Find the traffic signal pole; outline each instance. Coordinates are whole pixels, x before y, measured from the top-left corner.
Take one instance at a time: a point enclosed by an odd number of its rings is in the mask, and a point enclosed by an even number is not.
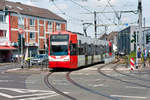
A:
[[[138,22],[139,26],[139,35],[136,31],[136,68],[138,68],[138,43],[139,45],[140,50],[141,48],[141,52],[143,52],[143,48],[144,48],[142,44],[144,43],[143,38],[142,25],[142,0],[138,0],[138,12],[139,18]],[[139,37],[139,38],[138,39],[138,37]]]
[[[23,34],[21,34],[21,67],[23,70]]]

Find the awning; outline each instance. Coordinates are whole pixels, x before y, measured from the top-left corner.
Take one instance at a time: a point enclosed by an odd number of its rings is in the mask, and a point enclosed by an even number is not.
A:
[[[13,50],[17,49],[17,48],[10,46],[0,46],[0,50]]]

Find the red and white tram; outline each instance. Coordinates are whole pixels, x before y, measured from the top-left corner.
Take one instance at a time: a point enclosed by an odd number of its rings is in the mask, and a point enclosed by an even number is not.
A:
[[[81,66],[85,66],[96,63],[105,61],[104,60],[104,55],[112,53],[108,51],[112,51],[110,49],[108,50],[104,50],[111,47],[111,43],[101,40],[95,39],[89,38],[91,37],[86,37],[78,33],[75,33],[67,31],[61,31],[59,32],[55,32],[49,36],[49,68],[66,68],[73,69],[77,68]],[[108,46],[110,47],[107,47]]]

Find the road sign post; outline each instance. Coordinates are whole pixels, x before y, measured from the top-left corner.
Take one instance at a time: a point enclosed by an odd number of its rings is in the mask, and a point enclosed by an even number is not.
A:
[[[23,70],[23,32],[24,32],[22,28],[19,28],[19,32],[21,35],[21,67]]]

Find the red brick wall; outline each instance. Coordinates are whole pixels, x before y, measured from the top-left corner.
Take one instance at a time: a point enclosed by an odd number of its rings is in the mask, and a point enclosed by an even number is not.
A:
[[[40,36],[44,36],[44,26],[40,26]]]
[[[45,25],[46,29],[45,31],[48,32],[48,21],[45,22],[46,26]]]
[[[18,42],[18,31],[11,31],[11,42]]]
[[[44,39],[40,39],[40,49],[44,49]]]
[[[29,31],[30,29],[30,18],[27,18],[28,23],[27,28]],[[28,33],[28,42],[30,42],[30,35],[28,31],[27,35]]]
[[[53,31],[51,32],[55,32],[56,30],[56,22],[53,22]]]
[[[10,19],[11,28],[12,30],[12,28],[16,28],[17,30],[18,26],[18,17],[16,16],[11,16]],[[17,42],[18,40],[18,31],[13,31],[11,30],[11,37],[11,42]]]
[[[38,24],[36,19],[35,21],[35,31],[39,31],[38,30]],[[38,42],[38,33],[36,32],[35,35],[35,39],[37,40],[35,40],[37,44]]]
[[[10,22],[11,24],[11,28],[18,28],[18,17],[16,16],[11,16]]]
[[[61,30],[64,30],[62,31],[66,30],[66,24],[61,24]]]
[[[44,21],[42,20],[40,20],[40,24],[43,24],[44,26]]]

